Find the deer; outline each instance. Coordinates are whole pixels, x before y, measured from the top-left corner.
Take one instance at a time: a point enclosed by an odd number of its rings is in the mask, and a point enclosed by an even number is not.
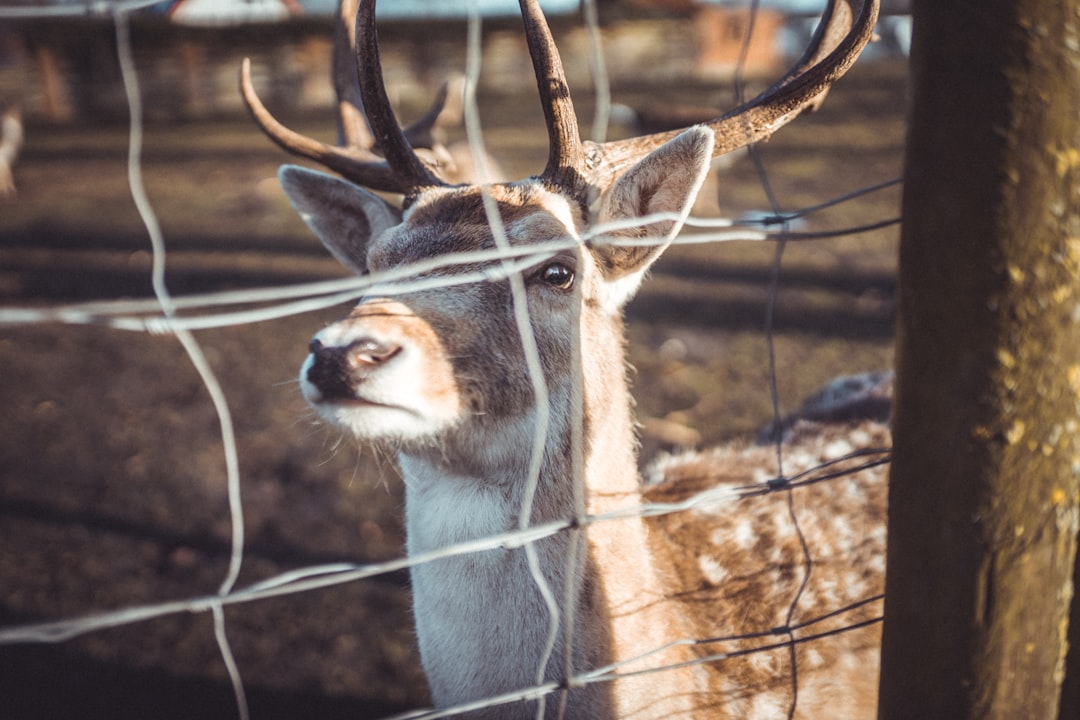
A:
[[[843,391],[817,403],[812,417],[787,419],[771,445],[735,444],[700,453],[664,456],[641,478],[626,365],[623,310],[651,266],[681,230],[713,158],[762,140],[820,100],[872,37],[878,0],[830,0],[811,45],[797,64],[764,93],[716,119],[691,127],[603,143],[581,140],[559,52],[537,0],[519,0],[549,140],[548,160],[541,174],[512,182],[458,183],[447,180],[437,157],[419,148],[397,121],[383,82],[373,0],[362,0],[355,16],[356,70],[360,99],[378,153],[302,141],[260,122],[281,145],[342,175],[287,164],[278,171],[281,187],[303,220],[341,264],[374,282],[345,317],[315,332],[298,376],[302,395],[323,421],[394,456],[403,481],[407,554],[430,559],[409,568],[417,644],[437,716],[480,718],[867,718],[875,715],[886,498],[883,464],[890,442],[887,421],[822,411],[820,405],[845,405]],[[489,537],[556,526],[559,531],[430,560],[432,554]],[[402,288],[376,278],[412,272],[418,284]],[[652,518],[645,508],[682,508]]]

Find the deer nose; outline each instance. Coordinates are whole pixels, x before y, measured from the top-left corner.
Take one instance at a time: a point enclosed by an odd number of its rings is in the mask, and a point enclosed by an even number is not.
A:
[[[394,343],[366,337],[355,340],[344,346],[326,345],[317,338],[312,340],[309,347],[312,358],[307,374],[307,380],[318,389],[324,397],[353,397],[358,385],[362,383],[372,371],[396,355],[401,351],[401,347]]]
[[[396,355],[401,349],[399,345],[391,342],[366,337],[355,340],[343,347],[333,346],[325,346],[318,338],[312,339],[309,350],[316,358],[341,355],[347,362],[371,365],[378,365]]]

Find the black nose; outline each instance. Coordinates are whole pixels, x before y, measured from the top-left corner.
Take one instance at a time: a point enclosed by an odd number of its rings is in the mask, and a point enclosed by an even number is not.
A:
[[[342,398],[355,397],[357,387],[365,381],[374,370],[397,354],[401,349],[399,345],[371,338],[360,338],[344,346],[327,346],[317,339],[312,340],[309,347],[313,360],[307,372],[307,380],[318,389],[325,398]]]

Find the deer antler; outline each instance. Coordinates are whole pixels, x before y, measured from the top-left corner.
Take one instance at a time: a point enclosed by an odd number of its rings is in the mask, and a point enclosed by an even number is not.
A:
[[[576,117],[560,56],[538,1],[534,0],[521,0],[520,4],[525,25],[525,32],[540,95],[549,138],[549,157],[541,178],[561,187],[574,188],[581,182],[584,164],[584,149],[580,136]]]
[[[339,107],[339,133],[341,146],[332,146],[292,131],[273,118],[253,91],[248,60],[243,63],[241,82],[243,97],[256,122],[272,140],[289,152],[314,160],[351,180],[372,189],[411,194],[422,188],[447,184],[438,175],[440,154],[424,149],[436,147],[432,131],[446,98],[445,85],[432,107],[420,121],[403,131],[390,105],[383,81],[375,21],[375,0],[364,0],[356,13],[355,31],[350,21],[358,0],[342,0],[335,46],[335,84]],[[833,83],[849,69],[871,37],[877,19],[879,0],[830,0],[808,49],[797,63],[764,93],[706,124],[716,134],[714,157],[767,138],[805,109],[818,106]],[[540,180],[564,189],[587,204],[593,191],[606,189],[618,176],[650,152],[678,135],[686,128],[603,143],[582,142],[561,60],[538,0],[519,0],[549,136],[549,157]],[[347,58],[355,46],[358,84],[353,82]]]
[[[383,81],[375,19],[376,0],[366,0],[361,3],[356,19],[357,64],[361,98],[376,143],[386,158],[389,165],[401,179],[403,184],[402,190],[407,195],[419,188],[445,185],[415,152],[398,122],[390,104]]]
[[[336,24],[332,62],[333,83],[338,103],[338,134],[339,144],[356,147],[373,148],[375,143],[367,124],[357,81],[356,59],[355,24],[358,0],[341,0]]]
[[[403,131],[398,126],[383,88],[381,95],[383,105],[378,115],[385,118],[387,113],[410,154],[423,171],[417,175],[414,167],[405,171],[393,163],[401,161],[382,157],[377,151],[387,154],[377,132],[369,130],[370,117],[367,112],[358,78],[357,63],[362,67],[374,63],[378,86],[382,85],[377,46],[374,36],[374,1],[368,19],[372,43],[362,52],[356,48],[354,18],[359,22],[356,0],[341,0],[334,45],[333,72],[335,92],[338,99],[338,146],[333,146],[293,131],[274,118],[255,92],[250,75],[250,61],[245,58],[241,70],[241,94],[255,122],[269,138],[289,153],[316,161],[352,181],[375,190],[406,193],[419,186],[445,184],[435,174],[439,166],[440,152],[427,152],[436,146],[433,129],[447,100],[447,85],[442,86],[429,110],[415,123]],[[411,148],[420,148],[419,154]]]
[[[797,64],[771,87],[750,101],[706,124],[716,133],[715,157],[768,137],[808,107],[819,103],[833,82],[847,71],[871,37],[878,13],[879,0],[831,0],[808,48]],[[537,77],[551,145],[548,164],[541,178],[564,188],[587,201],[591,189],[604,190],[624,171],[651,151],[680,134],[682,129],[603,143],[581,142],[561,63],[537,0],[520,0],[527,38]]]

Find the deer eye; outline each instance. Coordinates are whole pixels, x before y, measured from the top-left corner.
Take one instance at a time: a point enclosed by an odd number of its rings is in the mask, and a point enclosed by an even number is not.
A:
[[[571,288],[574,282],[575,276],[574,271],[566,265],[560,262],[551,262],[543,267],[540,271],[537,276],[541,281],[553,287],[563,290],[567,290]]]

